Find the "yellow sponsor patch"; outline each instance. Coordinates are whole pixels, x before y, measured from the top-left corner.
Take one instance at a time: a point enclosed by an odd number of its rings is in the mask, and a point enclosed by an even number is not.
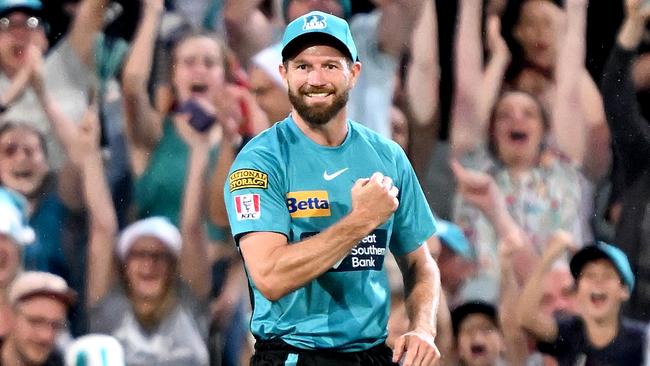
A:
[[[330,205],[327,191],[300,191],[296,192],[289,192],[286,197],[286,202],[289,213],[292,218],[322,217],[331,216]]]
[[[229,181],[230,193],[240,189],[249,188],[254,188],[267,189],[268,185],[268,175],[265,173],[257,170],[249,169],[241,169],[233,172],[229,177]]]

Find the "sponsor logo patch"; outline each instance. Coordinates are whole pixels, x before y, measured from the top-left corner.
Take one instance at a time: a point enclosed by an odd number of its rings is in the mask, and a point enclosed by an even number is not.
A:
[[[251,169],[241,169],[237,170],[230,174],[229,178],[229,182],[230,192],[246,188],[254,188],[267,189],[268,185],[268,175],[265,173],[257,170]]]
[[[247,220],[256,220],[260,218],[261,213],[260,198],[259,194],[244,194],[234,196],[235,207],[238,221]]]
[[[303,19],[304,23],[303,24],[303,30],[308,30],[323,29],[327,27],[327,21],[325,17],[321,15],[313,15],[309,16],[304,16]]]
[[[289,192],[286,197],[286,202],[289,213],[292,218],[323,217],[331,216],[330,205],[327,191],[300,191],[296,192]]]
[[[328,272],[343,272],[367,270],[373,270],[380,271],[383,267],[383,263],[387,249],[387,231],[383,229],[376,229],[357,243],[350,251],[347,256],[338,261]],[[319,233],[315,232],[310,232],[301,234],[301,240]]]

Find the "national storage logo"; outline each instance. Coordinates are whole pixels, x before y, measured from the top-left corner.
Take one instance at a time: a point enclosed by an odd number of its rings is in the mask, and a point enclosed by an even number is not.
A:
[[[291,217],[294,218],[322,217],[331,216],[330,205],[327,191],[300,191],[296,192],[289,192],[286,197],[286,204]]]
[[[246,188],[255,188],[266,189],[268,186],[268,175],[265,173],[257,170],[251,169],[241,169],[233,172],[229,177],[229,182],[230,192]]]

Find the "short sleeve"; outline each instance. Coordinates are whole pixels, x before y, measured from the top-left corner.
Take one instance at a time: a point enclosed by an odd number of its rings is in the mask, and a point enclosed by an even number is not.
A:
[[[399,256],[407,254],[420,247],[421,244],[435,233],[435,220],[429,206],[416,175],[403,150],[397,148],[396,164],[400,180],[395,182],[400,191],[399,196],[399,206],[394,216],[394,222],[390,245],[391,250],[394,255]]]
[[[224,198],[232,233],[237,244],[243,234],[251,232],[277,232],[289,237],[290,225],[290,218],[286,206],[286,183],[284,178],[285,174],[282,166],[274,155],[267,151],[260,151],[261,149],[252,148],[243,151],[238,155],[229,172],[224,189]]]

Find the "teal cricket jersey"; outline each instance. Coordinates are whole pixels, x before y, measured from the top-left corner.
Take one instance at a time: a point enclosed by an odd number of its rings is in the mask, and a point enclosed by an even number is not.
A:
[[[305,349],[331,348],[348,352],[365,350],[385,341],[389,308],[390,290],[383,264],[387,249],[397,256],[406,254],[418,248],[435,230],[435,221],[413,170],[401,147],[355,122],[348,121],[348,133],[343,143],[336,147],[324,147],[306,137],[290,116],[250,141],[239,154],[232,166],[224,189],[226,205],[233,236],[237,239],[247,232],[276,232],[284,234],[290,244],[316,234],[337,222],[351,210],[351,189],[357,179],[370,177],[376,171],[392,178],[395,186],[399,188],[399,208],[386,223],[377,228],[357,244],[346,257],[321,276],[274,302],[267,300],[257,289],[249,276],[253,306],[251,330],[256,337],[264,340],[279,338],[291,345]]]

